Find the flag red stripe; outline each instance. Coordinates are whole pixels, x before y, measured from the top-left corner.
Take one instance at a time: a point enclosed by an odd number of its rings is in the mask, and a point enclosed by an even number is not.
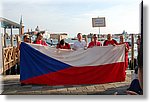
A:
[[[35,77],[26,80],[22,80],[21,83],[28,84],[38,84],[55,85],[73,85],[90,84],[97,84],[113,82],[125,81],[125,63],[123,62],[119,62],[117,63],[104,65],[94,66],[77,67],[73,67],[62,70],[60,70],[56,72],[50,73]]]

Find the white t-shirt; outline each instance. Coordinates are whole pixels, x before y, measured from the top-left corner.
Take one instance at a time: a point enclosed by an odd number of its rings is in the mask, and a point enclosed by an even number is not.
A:
[[[85,41],[81,41],[80,43],[80,41],[76,41],[73,46],[73,48],[74,50],[83,49],[86,47],[86,42]]]

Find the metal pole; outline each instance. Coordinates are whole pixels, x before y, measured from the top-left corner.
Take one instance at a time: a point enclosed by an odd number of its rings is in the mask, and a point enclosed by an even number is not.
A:
[[[99,36],[100,34],[100,26],[99,28]]]
[[[11,26],[11,46],[13,46],[13,37],[12,30],[13,26]]]
[[[61,37],[60,39],[61,35],[59,33],[58,36],[58,43],[60,43]]]
[[[4,28],[4,49],[6,46],[6,28]]]
[[[140,51],[137,52],[139,52],[138,55],[139,56],[138,63],[140,68],[143,68],[143,0],[142,0],[141,5],[141,35],[140,33],[141,37],[140,46]]]
[[[21,26],[20,24],[19,31],[19,36],[21,36]]]
[[[132,54],[131,59],[131,70],[135,69],[134,68],[134,35],[132,33],[132,43],[131,54]]]

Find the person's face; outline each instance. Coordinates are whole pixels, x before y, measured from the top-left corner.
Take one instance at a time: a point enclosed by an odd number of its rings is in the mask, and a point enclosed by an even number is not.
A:
[[[34,32],[35,36],[38,32],[36,31]]]
[[[140,36],[138,36],[138,39],[140,39]]]
[[[27,37],[25,37],[24,39],[24,43],[25,42],[29,43],[30,41],[31,40]]]
[[[110,34],[108,34],[107,37],[108,40],[112,40],[110,39],[112,38]]]
[[[97,35],[94,35],[93,37],[95,42],[96,40],[97,42],[97,37],[98,39]]]
[[[123,36],[120,36],[120,42],[124,42],[124,40]]]
[[[79,41],[82,40],[82,35],[80,34],[78,34],[77,37]]]
[[[41,39],[42,41],[43,36],[41,33],[38,37],[40,41]]]

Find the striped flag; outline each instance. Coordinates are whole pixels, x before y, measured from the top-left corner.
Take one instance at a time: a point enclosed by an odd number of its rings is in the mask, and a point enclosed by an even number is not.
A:
[[[20,50],[20,79],[21,83],[28,84],[36,84],[57,85],[71,85],[92,84],[97,84],[113,82],[125,81],[125,75],[126,77],[125,68],[125,47],[124,45],[112,46],[106,46],[96,47],[90,48],[86,50],[82,50],[74,51],[66,49],[61,49],[51,48],[47,46],[37,45],[33,44],[21,43]]]

